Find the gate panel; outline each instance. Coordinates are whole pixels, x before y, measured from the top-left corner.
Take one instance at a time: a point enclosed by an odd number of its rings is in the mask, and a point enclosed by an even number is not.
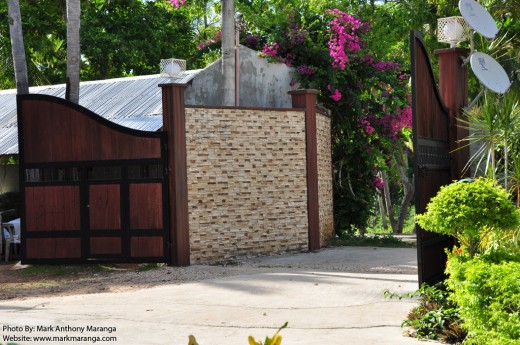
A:
[[[163,229],[163,221],[162,216],[163,212],[162,191],[162,185],[158,183],[144,183],[140,184],[130,184],[130,229]]]
[[[80,199],[79,186],[36,186],[25,188],[25,198],[26,208],[32,211],[26,215],[26,231],[80,231],[80,215],[79,211]]]
[[[134,236],[131,240],[131,257],[155,257],[164,255],[163,245],[163,241],[162,237],[156,236],[149,236],[145,237],[141,236]]]
[[[30,238],[22,242],[22,261],[37,263],[42,262],[51,262],[57,259],[66,259],[66,262],[79,262],[81,258],[81,238],[66,238],[54,237],[52,238]]]
[[[35,264],[48,263],[96,262],[170,262],[169,217],[169,206],[166,146],[166,133],[137,131],[117,125],[104,119],[82,107],[59,98],[43,95],[20,95],[18,99],[18,111],[20,162],[20,177],[23,200],[21,213],[22,247],[22,262]]]
[[[436,195],[441,186],[449,184],[451,180],[451,165],[449,127],[449,114],[443,103],[436,85],[427,51],[417,32],[411,32],[412,88],[413,131],[415,159],[415,176],[416,214],[423,214],[426,210],[426,206],[432,197]],[[446,261],[445,249],[453,247],[453,238],[426,231],[417,226],[417,239],[419,284],[434,284],[443,280]]]
[[[161,147],[160,140],[153,140],[144,134],[149,132],[136,131],[127,128],[121,131],[115,130],[118,126],[77,105],[58,101],[63,99],[42,95],[25,95],[21,100],[30,99],[32,101],[22,101],[24,109],[24,115],[22,121],[17,122],[24,128],[24,158],[26,163],[45,162],[53,162],[107,160],[138,159],[156,158],[161,156]],[[51,98],[55,99],[51,105],[49,102]]]
[[[121,213],[120,186],[117,184],[111,184],[107,185],[89,185],[89,202],[88,206],[90,225],[90,230],[121,230]]]
[[[122,255],[122,237],[90,237],[90,252],[91,256],[100,256],[105,255],[115,257],[113,256],[118,256]]]

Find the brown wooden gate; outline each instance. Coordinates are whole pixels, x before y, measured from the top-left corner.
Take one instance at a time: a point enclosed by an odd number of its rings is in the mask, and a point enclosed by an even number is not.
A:
[[[170,262],[169,237],[168,188],[166,148],[166,133],[138,131],[117,125],[100,117],[87,109],[59,98],[43,95],[18,95],[18,113],[21,193],[22,197],[22,263],[127,262]]]
[[[418,33],[411,32],[411,56],[413,125],[415,161],[415,179],[416,213],[421,214],[425,212],[426,206],[432,197],[436,195],[441,186],[449,184],[452,178],[451,171],[449,122],[449,112],[444,105],[436,85],[428,53]],[[419,284],[425,283],[433,284],[443,280],[446,260],[445,249],[453,246],[453,238],[425,231],[417,226],[417,237]]]

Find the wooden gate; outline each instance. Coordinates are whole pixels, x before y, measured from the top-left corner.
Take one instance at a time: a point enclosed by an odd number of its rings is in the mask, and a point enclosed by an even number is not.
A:
[[[167,164],[166,153],[166,134],[162,132],[147,132],[134,130],[114,124],[93,113],[87,109],[59,98],[43,95],[18,95],[18,113],[21,191],[22,201],[22,263],[127,262],[170,262]]]
[[[416,213],[421,214],[425,212],[426,206],[432,197],[436,195],[441,186],[449,184],[452,178],[451,173],[450,141],[449,126],[449,114],[439,94],[426,48],[417,32],[411,32],[411,56],[413,125],[415,161],[415,179]],[[425,283],[433,284],[443,280],[446,261],[445,249],[453,247],[453,238],[425,231],[417,226],[417,237],[419,284]]]

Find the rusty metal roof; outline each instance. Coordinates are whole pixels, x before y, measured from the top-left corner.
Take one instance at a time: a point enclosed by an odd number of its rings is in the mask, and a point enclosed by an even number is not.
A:
[[[80,99],[79,104],[107,119],[123,126],[144,131],[157,131],[162,125],[162,103],[161,88],[157,85],[172,81],[159,75],[144,76],[121,78],[98,81],[81,82],[80,87]],[[2,90],[0,94],[0,155],[18,154],[17,114],[16,109],[16,90]],[[50,95],[65,98],[65,84],[58,85],[35,87],[30,88],[30,93]],[[192,70],[184,72],[182,79],[175,79],[176,83],[185,84],[192,80],[201,70]]]

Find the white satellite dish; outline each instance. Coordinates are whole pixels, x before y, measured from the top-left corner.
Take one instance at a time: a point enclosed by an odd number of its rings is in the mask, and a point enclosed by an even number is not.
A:
[[[501,94],[505,93],[510,87],[511,83],[507,74],[501,65],[493,58],[487,54],[479,52],[474,52],[470,57],[470,62],[472,70],[476,76],[484,86],[494,92]]]
[[[464,18],[471,28],[486,38],[490,39],[494,39],[499,30],[493,18],[489,13],[482,5],[477,2],[473,0],[459,0],[459,9],[461,14]]]

